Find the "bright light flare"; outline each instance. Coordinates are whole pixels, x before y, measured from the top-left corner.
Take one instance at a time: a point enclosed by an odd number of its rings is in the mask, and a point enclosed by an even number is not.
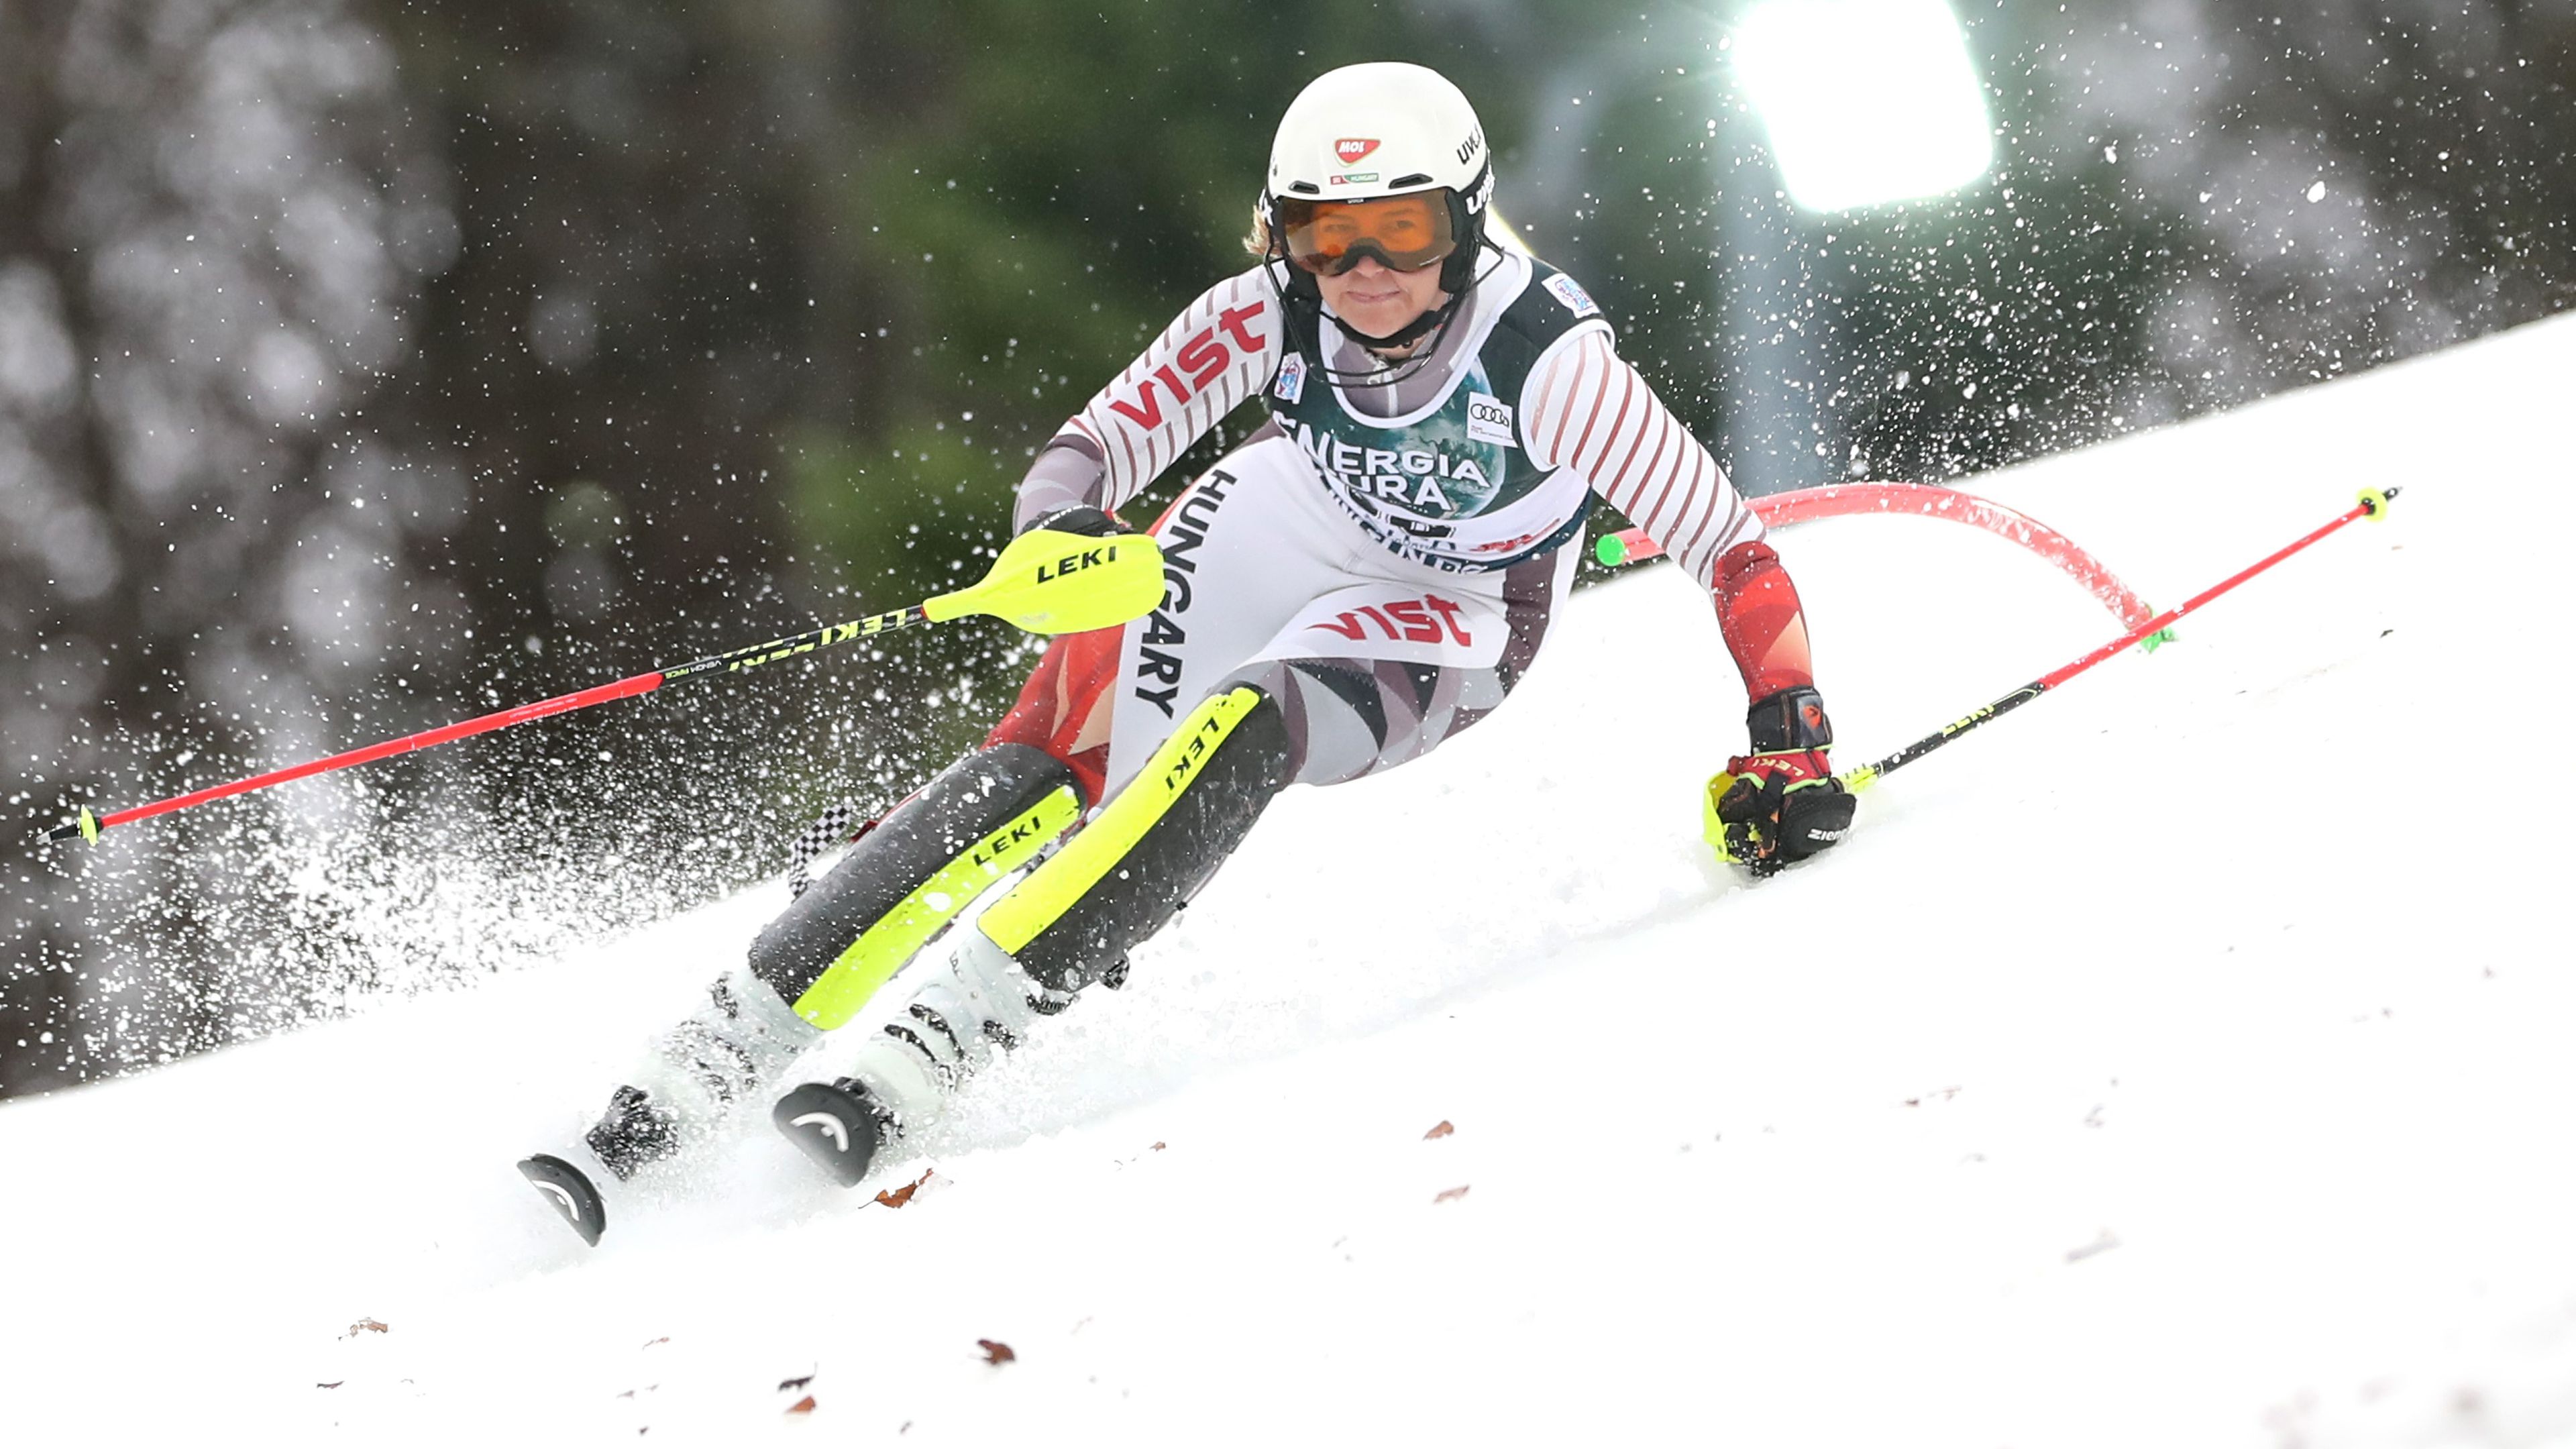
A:
[[[1811,210],[1828,212],[1950,192],[1976,180],[1994,164],[1993,134],[1984,94],[1959,26],[1945,0],[1763,0],[1749,11],[1733,36],[1734,67],[1766,130],[1792,200]]]

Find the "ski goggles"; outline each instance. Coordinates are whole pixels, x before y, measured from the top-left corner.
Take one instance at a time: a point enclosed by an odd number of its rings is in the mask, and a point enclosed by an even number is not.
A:
[[[1288,260],[1307,272],[1338,277],[1367,256],[1394,270],[1409,271],[1446,259],[1456,248],[1449,189],[1445,188],[1391,197],[1346,202],[1282,198],[1276,204]]]

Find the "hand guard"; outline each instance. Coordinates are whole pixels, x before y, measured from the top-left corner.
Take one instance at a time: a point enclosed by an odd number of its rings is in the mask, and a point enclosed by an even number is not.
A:
[[[1852,823],[1858,802],[1832,772],[1826,755],[1833,736],[1819,697],[1811,686],[1780,691],[1754,703],[1747,715],[1752,751],[1729,760],[1726,769],[1708,781],[1703,800],[1704,836],[1721,858],[1745,866],[1758,878],[1838,844]]]

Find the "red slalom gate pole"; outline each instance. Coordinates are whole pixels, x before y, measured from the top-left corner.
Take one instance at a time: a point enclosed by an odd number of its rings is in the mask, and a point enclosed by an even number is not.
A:
[[[2360,518],[2384,518],[2388,504],[2401,490],[2394,488],[2362,491],[2358,505],[2303,537],[2142,625],[1984,706],[1965,717],[1875,763],[1862,766],[1839,776],[1848,789],[1858,792],[1885,775],[2024,704],[2150,636],[2248,580]]]
[[[2097,599],[2125,625],[2136,625],[2155,611],[2090,554],[2061,533],[2010,507],[1951,488],[1920,484],[1857,482],[1822,485],[1752,498],[1747,505],[1766,527],[1783,527],[1805,522],[1842,517],[1909,517],[1941,520],[1973,527],[2013,543],[2050,562]],[[1604,566],[1617,567],[1663,557],[1663,549],[1641,528],[1633,527],[1598,537],[1593,554]],[[2150,637],[2146,646],[2152,650],[2159,641]]]

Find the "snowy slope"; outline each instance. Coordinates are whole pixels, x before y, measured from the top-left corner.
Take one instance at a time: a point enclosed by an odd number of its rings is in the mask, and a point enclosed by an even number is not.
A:
[[[2572,500],[2558,427],[2575,319],[1976,482],[2082,541],[2157,604],[2173,602],[2337,514],[2364,483],[2407,485],[2390,522],[2355,526],[2185,623],[2172,649],[2118,660],[1872,790],[1846,849],[1756,888],[1719,870],[1696,841],[1695,789],[1738,733],[1739,696],[1703,602],[1662,567],[1582,596],[1512,706],[1433,758],[1377,781],[1291,794],[1121,993],[1096,992],[973,1089],[931,1152],[932,1185],[900,1212],[828,1187],[764,1127],[585,1251],[510,1170],[521,1151],[566,1142],[632,1053],[783,901],[783,890],[722,904],[590,957],[104,1087],[0,1107],[0,1282],[0,1430],[12,1444],[158,1442],[243,1425],[276,1442],[905,1443],[1709,1442],[1772,1445],[2576,1445],[2576,1172],[2569,1171],[2576,1015],[2554,893],[2571,793],[2551,745],[2571,714],[2556,625]],[[1969,529],[1876,517],[1786,531],[1850,762],[1880,755],[2117,633],[2108,615],[2045,564]],[[1601,743],[1644,719],[1671,745],[1648,755]]]

